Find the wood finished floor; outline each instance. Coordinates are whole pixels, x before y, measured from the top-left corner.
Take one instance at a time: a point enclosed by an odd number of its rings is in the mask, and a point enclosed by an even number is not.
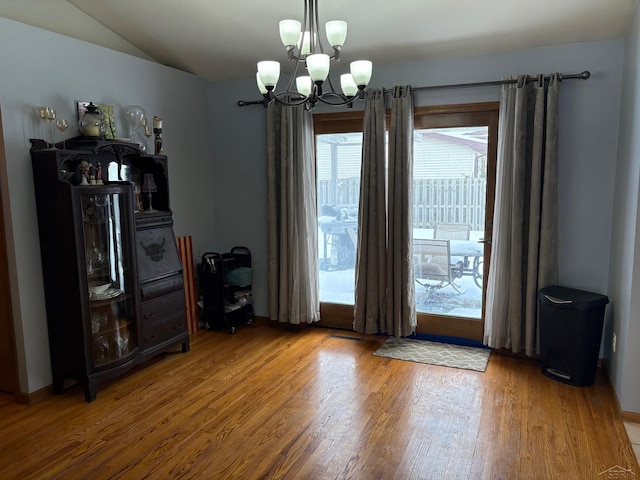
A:
[[[9,479],[295,479],[602,479],[605,470],[619,466],[640,473],[607,380],[600,373],[594,386],[578,388],[561,384],[542,375],[536,362],[492,354],[486,373],[411,363],[371,355],[385,338],[317,328],[283,328],[264,323],[238,329],[235,335],[201,330],[192,337],[191,353],[167,355],[99,388],[96,402],[86,404],[79,386],[30,407],[14,403],[9,395],[0,396],[0,479]],[[332,337],[331,333],[361,337],[362,342]]]

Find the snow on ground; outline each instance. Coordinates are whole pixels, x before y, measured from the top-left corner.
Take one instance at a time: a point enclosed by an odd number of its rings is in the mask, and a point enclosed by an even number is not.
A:
[[[416,297],[417,311],[423,313],[431,313],[480,319],[482,307],[482,290],[475,283],[472,277],[465,274],[462,278],[456,280],[459,292],[450,285],[437,289],[427,289],[416,282]],[[335,270],[331,271],[321,268],[319,272],[320,292],[320,301],[323,302],[353,305],[355,301],[354,296],[355,274],[354,268]],[[415,238],[432,238],[432,231],[414,229]],[[482,232],[471,232],[471,239],[476,240],[482,237]],[[321,256],[323,251],[320,245],[319,252]],[[321,239],[323,233],[319,232],[319,236]]]

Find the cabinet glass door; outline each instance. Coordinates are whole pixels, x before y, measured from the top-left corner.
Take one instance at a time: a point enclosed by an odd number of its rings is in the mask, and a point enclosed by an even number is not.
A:
[[[131,217],[130,193],[126,188],[116,187],[86,187],[81,195],[81,202],[85,263],[89,302],[89,316],[94,365],[98,367],[116,362],[128,357],[137,347],[136,315],[134,298],[133,257],[131,249]]]

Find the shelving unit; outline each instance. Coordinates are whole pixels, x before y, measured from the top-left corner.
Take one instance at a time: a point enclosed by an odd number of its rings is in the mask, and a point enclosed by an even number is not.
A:
[[[208,252],[203,255],[199,272],[203,301],[203,321],[208,329],[225,328],[233,334],[239,324],[244,323],[249,325],[253,323],[254,311],[252,301],[252,277],[251,252],[245,247],[234,247],[229,253],[221,254],[214,252]]]
[[[137,145],[107,140],[86,140],[80,137],[66,141],[66,149],[50,149],[43,140],[32,140],[31,153],[35,187],[54,391],[62,394],[70,378],[83,384],[87,403],[96,399],[97,385],[105,379],[118,376],[134,366],[179,344],[185,353],[190,349],[186,322],[182,266],[177,250],[168,193],[167,157],[143,154]],[[149,207],[149,199],[140,194],[143,175],[152,175],[157,188],[153,195],[153,212]],[[89,184],[85,175],[87,165],[101,174]]]

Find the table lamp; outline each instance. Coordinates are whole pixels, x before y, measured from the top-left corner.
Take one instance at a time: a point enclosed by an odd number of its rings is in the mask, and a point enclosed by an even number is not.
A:
[[[148,213],[155,212],[158,210],[153,209],[152,204],[152,193],[157,191],[157,187],[154,180],[153,174],[144,174],[144,181],[142,187],[142,192],[147,193],[149,201],[149,206],[146,212]]]

